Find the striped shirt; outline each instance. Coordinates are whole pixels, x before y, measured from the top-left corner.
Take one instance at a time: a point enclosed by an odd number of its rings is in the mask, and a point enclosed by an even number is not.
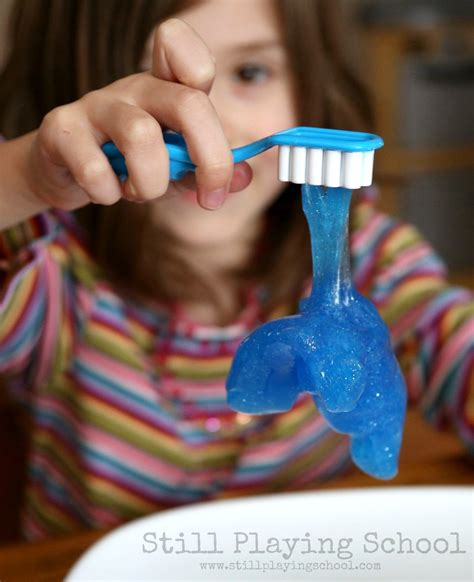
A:
[[[244,336],[264,321],[258,289],[250,290],[246,306],[233,324],[223,327],[198,325],[177,311],[148,307],[124,300],[104,277],[88,250],[73,214],[50,210],[0,234],[0,373],[11,396],[25,405],[32,414],[32,434],[22,531],[29,540],[86,527],[109,527],[162,508],[198,501],[296,488],[324,481],[351,468],[348,438],[331,430],[307,393],[299,397],[293,409],[285,413],[254,416],[235,413],[226,406],[225,380],[234,352]],[[474,448],[474,410],[473,367],[474,305],[469,291],[448,286],[442,263],[415,229],[377,212],[374,188],[360,192],[351,215],[351,256],[355,286],[375,303],[391,331],[394,348],[406,377],[410,400],[436,426],[451,424],[468,447]],[[271,318],[295,312],[296,306],[282,306]]]

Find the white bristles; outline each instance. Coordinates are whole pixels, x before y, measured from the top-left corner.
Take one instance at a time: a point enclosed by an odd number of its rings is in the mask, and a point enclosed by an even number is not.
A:
[[[311,149],[293,146],[279,146],[279,180],[285,182],[292,182],[298,184],[307,183],[313,185],[320,185],[328,187],[343,187],[351,189],[357,189],[363,186],[369,186],[372,182],[374,151],[362,152],[345,152],[333,150]]]
[[[372,180],[374,157],[374,151],[370,151],[368,152],[364,152],[363,160],[362,173],[362,177],[361,186],[369,186],[372,184]]]
[[[343,183],[347,188],[354,189],[359,189],[362,183],[363,156],[363,152],[344,152],[343,175]]]
[[[301,184],[305,183],[306,179],[306,155],[307,149],[303,147],[291,147],[290,164],[290,171],[291,181],[294,183]]]
[[[323,149],[309,149],[307,159],[308,163],[307,172],[308,183],[312,185],[322,185],[323,167]]]
[[[279,171],[278,175],[280,181],[285,182],[290,181],[290,176],[289,172],[290,166],[290,146],[281,146],[278,148],[279,164]]]
[[[335,151],[329,150],[324,152],[323,159],[323,185],[330,187],[337,187],[341,186],[341,169],[342,153],[339,151]]]

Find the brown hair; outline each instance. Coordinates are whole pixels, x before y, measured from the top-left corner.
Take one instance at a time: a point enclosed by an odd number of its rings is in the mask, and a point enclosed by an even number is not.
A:
[[[0,78],[0,131],[9,139],[37,128],[45,114],[55,107],[75,100],[90,91],[104,86],[119,78],[137,72],[146,40],[157,23],[178,12],[186,4],[181,0],[108,0],[104,3],[93,0],[32,0],[28,2],[17,1],[13,12],[10,56]],[[293,74],[295,96],[300,124],[349,129],[371,130],[371,113],[368,95],[344,52],[341,11],[336,0],[275,0]],[[133,296],[163,300],[190,300],[212,295],[212,282],[197,274],[181,255],[178,242],[168,233],[159,232],[149,221],[146,206],[121,201],[110,207],[91,205],[76,213],[88,232],[91,251],[108,276],[119,288]],[[270,311],[282,304],[295,305],[311,272],[311,259],[308,229],[301,208],[298,186],[290,184],[267,211],[264,229],[254,257],[244,270],[231,274],[242,289],[250,282],[262,284],[267,291],[266,310]],[[227,323],[235,314],[221,309],[221,323]]]

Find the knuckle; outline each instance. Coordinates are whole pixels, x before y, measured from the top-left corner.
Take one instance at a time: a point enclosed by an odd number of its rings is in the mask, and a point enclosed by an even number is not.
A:
[[[67,106],[58,106],[48,112],[45,116],[43,120],[43,124],[48,127],[56,125],[62,121],[67,117],[66,112]]]
[[[78,101],[86,106],[90,106],[95,104],[98,99],[100,99],[103,94],[104,90],[104,89],[100,90],[96,89],[97,90],[92,90],[87,93],[80,98]]]
[[[211,105],[208,96],[202,91],[186,87],[182,87],[178,93],[176,101],[177,102],[178,112],[187,114],[192,111],[194,113],[207,111],[211,110]]]
[[[214,80],[216,73],[216,68],[214,59],[210,58],[194,67],[192,72],[194,82],[197,82],[201,84],[207,84]]]
[[[70,130],[71,122],[71,112],[69,106],[59,106],[48,112],[43,119],[41,126],[41,132],[44,138],[48,141],[59,136],[61,132],[67,132]]]
[[[199,183],[206,189],[214,189],[223,186],[227,187],[232,177],[232,169],[233,165],[232,162],[224,161],[217,161],[201,165],[202,166],[198,167],[197,174]]]
[[[159,135],[159,127],[156,121],[150,117],[146,116],[141,117],[135,117],[127,122],[125,125],[124,138],[125,145],[128,147],[145,147],[155,143]]]
[[[38,143],[40,150],[47,158],[52,159],[55,157],[55,153],[64,146],[64,138],[73,133],[74,125],[74,118],[70,106],[60,106],[48,112],[44,117],[38,131]]]
[[[94,189],[102,184],[104,179],[107,177],[109,169],[101,160],[95,159],[91,159],[79,164],[75,176],[76,181],[84,190],[89,191],[90,189]]]
[[[195,64],[191,70],[181,74],[180,82],[186,86],[199,88],[209,86],[213,81],[216,75],[215,63],[209,59],[209,62],[203,62],[199,64]]]
[[[229,174],[232,170],[233,164],[231,156],[224,159],[216,161],[210,162],[204,165],[204,170],[207,174],[212,175],[225,175]]]

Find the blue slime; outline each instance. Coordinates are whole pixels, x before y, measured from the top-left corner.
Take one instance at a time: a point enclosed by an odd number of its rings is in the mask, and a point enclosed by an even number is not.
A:
[[[289,410],[300,393],[309,392],[320,412],[335,431],[351,435],[351,456],[356,465],[368,474],[383,479],[389,479],[396,475],[406,407],[406,392],[404,380],[391,348],[389,332],[372,303],[357,292],[353,285],[350,272],[348,242],[348,219],[351,191],[344,188],[325,188],[306,184],[302,186],[303,208],[310,228],[313,262],[313,282],[311,294],[299,303],[299,314],[270,321],[253,331],[239,346],[227,379],[227,402],[236,411],[254,414],[276,413]]]

